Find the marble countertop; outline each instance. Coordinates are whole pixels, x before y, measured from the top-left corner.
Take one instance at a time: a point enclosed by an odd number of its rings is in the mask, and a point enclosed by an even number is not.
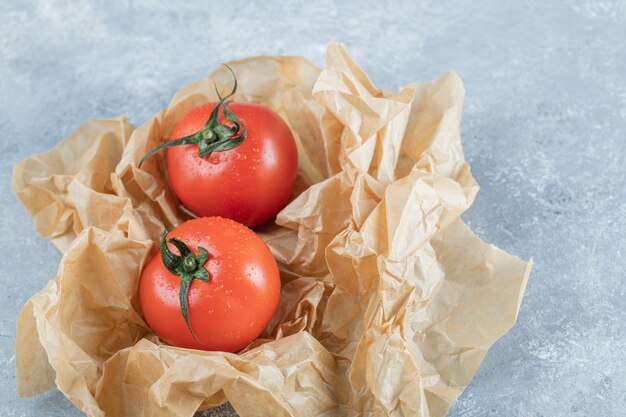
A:
[[[33,0],[28,2],[0,0],[0,54],[0,242],[5,255],[0,258],[0,416],[78,416],[82,414],[57,391],[29,399],[18,399],[15,384],[15,319],[24,302],[54,275],[61,255],[48,241],[36,235],[30,218],[10,191],[12,165],[32,153],[47,150],[90,116],[109,117],[124,113],[136,126],[163,107],[177,89],[208,74],[221,62],[253,55],[303,55],[321,66],[327,41],[341,40],[378,86],[389,90],[413,81],[428,81],[447,69],[458,72],[467,88],[462,127],[465,154],[482,189],[464,219],[481,238],[525,259],[534,256],[535,264],[516,326],[492,347],[473,381],[449,412],[452,417],[496,416],[553,417],[588,416],[620,417],[626,414],[626,2],[614,0],[585,0],[502,2],[497,0],[449,1],[350,2],[346,1],[216,2],[211,6],[199,1],[178,2]],[[224,406],[203,416],[232,416],[232,409]]]

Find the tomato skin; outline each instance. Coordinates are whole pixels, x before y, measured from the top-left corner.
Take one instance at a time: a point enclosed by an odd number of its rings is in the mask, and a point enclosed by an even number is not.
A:
[[[195,254],[200,246],[209,251],[209,257],[204,266],[210,275],[209,282],[193,279],[188,294],[188,310],[190,325],[201,344],[195,341],[184,320],[179,300],[180,278],[166,269],[158,252],[145,266],[141,274],[139,289],[140,304],[146,321],[158,336],[172,345],[180,347],[233,352],[239,351],[258,337],[272,317],[278,305],[280,294],[280,278],[276,261],[265,243],[252,231],[243,225],[228,219],[217,217],[191,219],[173,229],[168,235],[168,239],[175,237],[185,242]],[[178,254],[177,248],[168,243],[170,250]]]
[[[220,216],[232,219],[251,227],[264,223],[276,215],[286,204],[291,194],[297,172],[297,150],[293,136],[289,128],[279,115],[267,108],[258,104],[233,102],[227,106],[241,119],[247,130],[247,137],[237,147],[224,151],[215,152],[204,158],[199,158],[197,145],[185,145],[168,148],[168,177],[173,190],[185,207],[198,216]],[[171,140],[190,135],[202,129],[217,103],[207,103],[194,108],[181,119],[172,131]]]

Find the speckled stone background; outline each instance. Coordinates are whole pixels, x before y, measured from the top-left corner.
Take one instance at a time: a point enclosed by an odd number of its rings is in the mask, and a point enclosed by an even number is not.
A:
[[[465,81],[466,97],[462,129],[465,151],[482,191],[464,218],[480,237],[526,259],[534,255],[536,261],[516,327],[494,345],[473,381],[448,414],[455,417],[494,416],[554,417],[577,416],[623,417],[626,410],[626,1],[584,0],[505,2],[499,0],[459,1],[349,2],[344,0],[259,2],[139,1],[0,0],[0,247],[0,416],[77,416],[81,415],[58,391],[30,399],[17,399],[14,371],[15,318],[25,301],[54,275],[60,255],[50,243],[36,235],[29,217],[10,191],[12,165],[31,153],[45,151],[90,116],[107,117],[123,113],[137,126],[164,106],[177,89],[207,74],[223,61],[261,54],[300,54],[321,66],[327,41],[343,41],[378,86],[389,89],[417,80],[430,80],[445,70],[456,70]],[[232,416],[232,410],[226,406],[202,416]]]

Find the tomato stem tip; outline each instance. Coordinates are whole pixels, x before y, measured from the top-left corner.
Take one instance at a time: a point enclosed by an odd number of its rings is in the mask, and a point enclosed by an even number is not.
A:
[[[242,120],[234,113],[229,109],[228,104],[232,101],[226,101],[236,93],[238,85],[236,76],[230,65],[222,64],[229,70],[233,77],[234,83],[232,90],[228,95],[222,97],[217,88],[216,84],[214,84],[215,90],[219,99],[218,103],[213,109],[207,121],[202,129],[194,134],[167,141],[147,152],[139,161],[138,166],[140,168],[144,161],[161,150],[175,146],[188,145],[198,145],[198,157],[203,158],[214,152],[225,151],[236,147],[243,142],[247,135],[246,127]],[[221,108],[224,119],[231,123],[228,124],[221,124],[218,117]]]
[[[210,277],[209,273],[203,265],[207,262],[209,254],[207,250],[201,247],[197,248],[199,254],[197,255],[182,241],[176,238],[167,239],[167,231],[163,231],[159,246],[162,261],[167,270],[176,275],[180,278],[179,298],[182,314],[186,324],[195,341],[202,344],[196,336],[189,322],[188,309],[188,294],[190,285],[193,279],[198,279],[208,283]],[[167,245],[168,241],[178,249],[180,255],[174,254]]]

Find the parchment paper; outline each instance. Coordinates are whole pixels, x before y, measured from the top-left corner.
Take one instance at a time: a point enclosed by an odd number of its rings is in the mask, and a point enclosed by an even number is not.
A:
[[[240,416],[442,416],[471,380],[488,348],[515,323],[531,265],[478,239],[459,217],[472,204],[478,188],[463,157],[459,128],[464,91],[459,76],[448,72],[430,83],[417,83],[402,88],[395,94],[377,89],[340,44],[330,43],[323,71],[300,57],[258,57],[230,63],[240,80],[236,100],[264,103],[282,115],[295,134],[299,151],[299,175],[292,200],[272,224],[257,229],[279,262],[283,287],[280,307],[262,337],[238,354],[198,351],[167,346],[154,335],[143,321],[137,297],[138,274],[155,249],[153,243],[165,228],[169,229],[188,218],[168,188],[162,153],[138,169],[137,162],[145,152],[165,140],[180,116],[197,104],[215,100],[214,81],[223,92],[229,89],[232,78],[224,68],[176,93],[168,107],[135,130],[123,119],[90,119],[50,151],[27,158],[14,168],[13,190],[34,219],[36,230],[64,252],[57,276],[28,301],[18,318],[16,348],[17,380],[21,396],[32,396],[56,387],[89,416],[192,416],[196,410],[230,401]]]

